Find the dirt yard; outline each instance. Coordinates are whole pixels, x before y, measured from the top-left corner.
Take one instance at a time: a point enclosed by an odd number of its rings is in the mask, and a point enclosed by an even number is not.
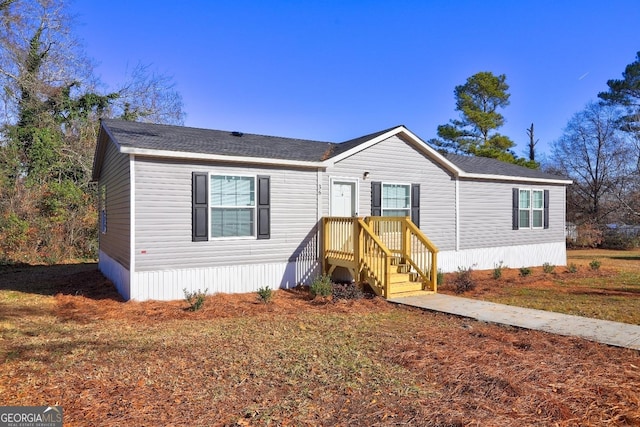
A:
[[[3,405],[63,405],[65,426],[181,425],[198,426],[391,426],[402,425],[427,426],[640,426],[640,354],[636,351],[611,347],[577,339],[483,323],[394,305],[378,298],[335,302],[311,301],[306,290],[277,291],[271,304],[262,304],[255,294],[210,296],[201,311],[188,312],[186,302],[122,302],[110,283],[96,271],[95,263],[47,267],[0,267],[0,394]]]

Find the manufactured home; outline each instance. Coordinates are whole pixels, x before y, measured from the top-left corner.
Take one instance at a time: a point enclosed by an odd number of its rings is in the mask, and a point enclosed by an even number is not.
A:
[[[92,171],[99,193],[99,268],[127,300],[167,300],[183,298],[183,290],[233,293],[254,291],[261,287],[286,288],[307,284],[323,272],[342,280],[363,280],[384,297],[407,292],[436,290],[436,274],[464,268],[489,269],[499,264],[511,267],[566,264],[565,237],[565,196],[568,179],[486,158],[441,154],[402,125],[340,143],[325,142],[116,120],[102,120]]]

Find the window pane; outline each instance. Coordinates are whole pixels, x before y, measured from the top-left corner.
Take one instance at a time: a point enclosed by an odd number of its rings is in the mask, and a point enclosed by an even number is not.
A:
[[[217,176],[211,175],[211,206],[255,206],[255,182],[253,177],[225,176]]]
[[[538,227],[538,228],[543,226],[543,211],[539,210],[535,210],[532,212],[533,218],[533,228]]]
[[[383,211],[390,209],[410,209],[410,185],[383,184],[382,205]],[[385,215],[392,216],[394,215],[382,214]]]
[[[533,191],[533,208],[536,209],[542,209],[543,207],[543,191]]]
[[[394,217],[403,217],[410,216],[409,211],[410,210],[398,209],[384,209],[382,213],[383,216]]]
[[[522,209],[529,209],[531,205],[530,204],[530,191],[528,190],[520,190],[519,197],[519,208]]]
[[[211,208],[211,231],[212,237],[228,237],[253,236],[254,224],[254,209],[250,208],[239,208],[235,209],[229,208]]]
[[[519,213],[519,227],[522,228],[529,228],[530,226],[530,212],[527,208],[527,210],[520,210]]]

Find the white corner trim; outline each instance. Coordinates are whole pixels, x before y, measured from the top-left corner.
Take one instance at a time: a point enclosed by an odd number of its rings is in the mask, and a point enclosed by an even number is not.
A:
[[[129,238],[130,252],[129,268],[130,276],[130,289],[135,289],[136,285],[136,236],[135,232],[136,224],[136,205],[135,200],[136,196],[135,163],[135,154],[129,154],[129,171],[130,177],[129,181],[130,185],[130,211],[129,213],[130,217],[129,221],[130,227],[130,234]]]
[[[458,251],[460,247],[460,212],[459,181],[458,177],[454,177],[455,195],[455,205],[454,203],[455,209],[455,250]]]

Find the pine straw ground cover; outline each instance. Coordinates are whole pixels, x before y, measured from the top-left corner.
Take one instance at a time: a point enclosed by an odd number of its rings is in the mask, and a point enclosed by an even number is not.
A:
[[[110,283],[96,271],[95,264],[65,266],[0,268],[0,405],[63,405],[65,425],[135,426],[154,425],[225,426],[299,426],[312,425],[373,426],[377,425],[454,426],[509,426],[640,425],[640,353],[577,339],[494,325],[394,305],[378,298],[335,302],[311,301],[305,290],[277,291],[271,304],[261,304],[255,294],[209,296],[202,311],[188,312],[186,302],[122,302]]]

